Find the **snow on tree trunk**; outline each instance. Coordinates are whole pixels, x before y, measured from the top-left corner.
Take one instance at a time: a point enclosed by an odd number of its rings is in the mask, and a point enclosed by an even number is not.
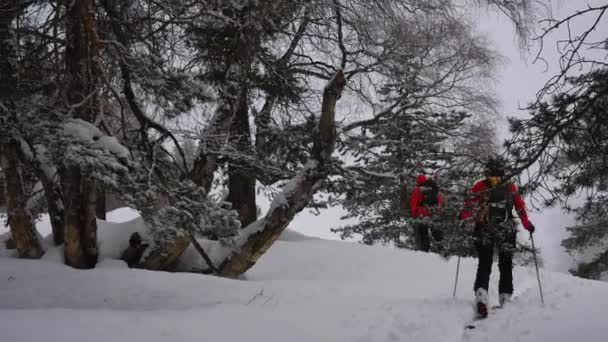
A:
[[[98,40],[95,28],[95,21],[93,4],[91,0],[68,2],[66,12],[66,60],[69,77],[69,84],[67,88],[67,96],[70,106],[69,110],[74,112],[75,117],[90,122],[95,120],[98,112],[97,93],[98,76],[100,72],[97,60],[98,56]],[[61,169],[61,182],[64,187],[65,205],[65,225],[64,229],[65,245],[64,252],[66,264],[78,268],[91,268],[95,266],[97,258],[96,220],[95,216],[96,200],[96,181],[87,171],[78,166],[68,165]]]
[[[219,274],[228,277],[235,277],[245,272],[255,264],[258,260],[278,238],[281,233],[293,219],[295,215],[307,206],[327,175],[326,165],[330,160],[334,149],[336,137],[335,116],[335,104],[340,97],[346,82],[341,70],[336,75],[329,81],[324,90],[321,116],[319,122],[318,129],[315,133],[312,159],[306,165],[284,188],[282,192],[274,198],[270,208],[265,217],[251,224],[243,229],[243,239],[239,240],[238,250],[231,255],[221,264]]]
[[[40,258],[44,253],[37,236],[34,220],[27,208],[25,196],[19,163],[18,146],[16,141],[13,140],[4,145],[0,153],[1,163],[5,176],[5,183],[8,220],[12,237],[20,258]]]

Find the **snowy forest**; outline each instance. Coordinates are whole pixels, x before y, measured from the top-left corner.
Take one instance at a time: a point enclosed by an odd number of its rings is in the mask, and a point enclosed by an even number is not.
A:
[[[607,340],[608,255],[608,0],[0,0],[0,330],[5,341],[313,341],[598,342]],[[571,264],[556,269],[556,253],[567,255]],[[314,235],[322,230],[334,239]],[[482,234],[495,234],[488,244]],[[314,215],[319,221],[298,221]]]
[[[608,35],[596,27],[607,21],[607,2],[586,3],[580,10],[558,18],[551,17],[551,2],[538,1],[364,0],[229,0],[3,0],[0,5],[0,150],[4,197],[10,233],[3,242],[21,258],[41,259],[46,248],[35,221],[48,212],[52,228],[52,244],[62,247],[64,264],[80,269],[94,269],[99,259],[98,222],[106,217],[108,197],[139,212],[145,225],[121,238],[121,259],[134,268],[205,273],[238,278],[257,263],[299,212],[341,206],[350,223],[332,229],[344,238],[359,236],[363,244],[414,248],[406,201],[420,173],[431,175],[439,183],[446,206],[436,224],[454,228],[444,255],[469,255],[458,220],[464,194],[481,175],[485,158],[500,153],[508,162],[508,178],[516,180],[530,208],[561,207],[578,219],[561,245],[580,258],[574,274],[593,279],[607,278],[608,262]],[[525,107],[528,117],[512,117],[501,111],[492,85],[502,58],[465,13],[468,8],[503,15],[521,50],[540,64],[547,49],[559,51],[559,73],[547,76],[546,84]],[[177,266],[185,250],[193,247],[203,266],[189,269]],[[509,138],[499,142],[496,121],[509,116]],[[265,197],[272,204],[263,212],[258,202]],[[568,35],[558,35],[562,27],[568,27]],[[542,45],[551,38],[560,43]]]

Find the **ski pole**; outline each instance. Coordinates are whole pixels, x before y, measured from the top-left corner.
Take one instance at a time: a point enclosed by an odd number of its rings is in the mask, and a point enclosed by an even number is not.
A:
[[[457,263],[456,273],[455,280],[454,288],[453,293],[453,298],[457,297],[456,296],[457,285],[458,281],[459,273],[460,260],[460,256],[458,256]]]
[[[530,233],[530,237],[532,245],[532,251],[534,256],[534,260],[539,288],[540,293],[541,303],[544,304],[544,300],[543,295],[541,283],[539,272],[535,245],[534,242],[533,235],[534,234]]]

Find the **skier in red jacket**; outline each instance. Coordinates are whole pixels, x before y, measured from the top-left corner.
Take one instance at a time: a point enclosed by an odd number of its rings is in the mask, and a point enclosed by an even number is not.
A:
[[[439,192],[438,187],[435,181],[420,174],[417,178],[417,185],[411,195],[410,202],[411,217],[418,220],[413,224],[416,243],[416,249],[427,252],[430,250],[430,242],[429,229],[434,239],[434,240],[440,243],[443,237],[442,232],[438,229],[434,229],[432,225],[432,211],[443,206],[443,201]]]
[[[525,204],[514,183],[503,181],[505,170],[504,161],[497,157],[491,157],[487,162],[485,172],[486,178],[475,183],[465,201],[465,206],[459,217],[463,220],[473,220],[475,224],[474,235],[476,248],[478,256],[478,265],[474,289],[476,298],[475,302],[478,315],[483,318],[487,317],[488,294],[489,280],[492,266],[494,246],[498,248],[500,278],[499,283],[499,302],[501,306],[509,301],[513,292],[512,263],[513,253],[516,246],[516,226],[513,220],[513,210],[514,206],[523,226],[530,233],[534,233],[534,226],[528,219]]]

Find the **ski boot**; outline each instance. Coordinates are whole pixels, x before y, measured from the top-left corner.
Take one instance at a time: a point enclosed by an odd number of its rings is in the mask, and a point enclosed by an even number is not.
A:
[[[503,293],[499,294],[499,306],[500,308],[505,307],[503,306],[511,301],[511,299],[512,295],[509,293]]]
[[[483,289],[484,288],[479,288],[475,293],[476,298],[475,299],[475,305],[476,311],[478,318],[487,318],[488,314],[488,295],[487,290]]]

